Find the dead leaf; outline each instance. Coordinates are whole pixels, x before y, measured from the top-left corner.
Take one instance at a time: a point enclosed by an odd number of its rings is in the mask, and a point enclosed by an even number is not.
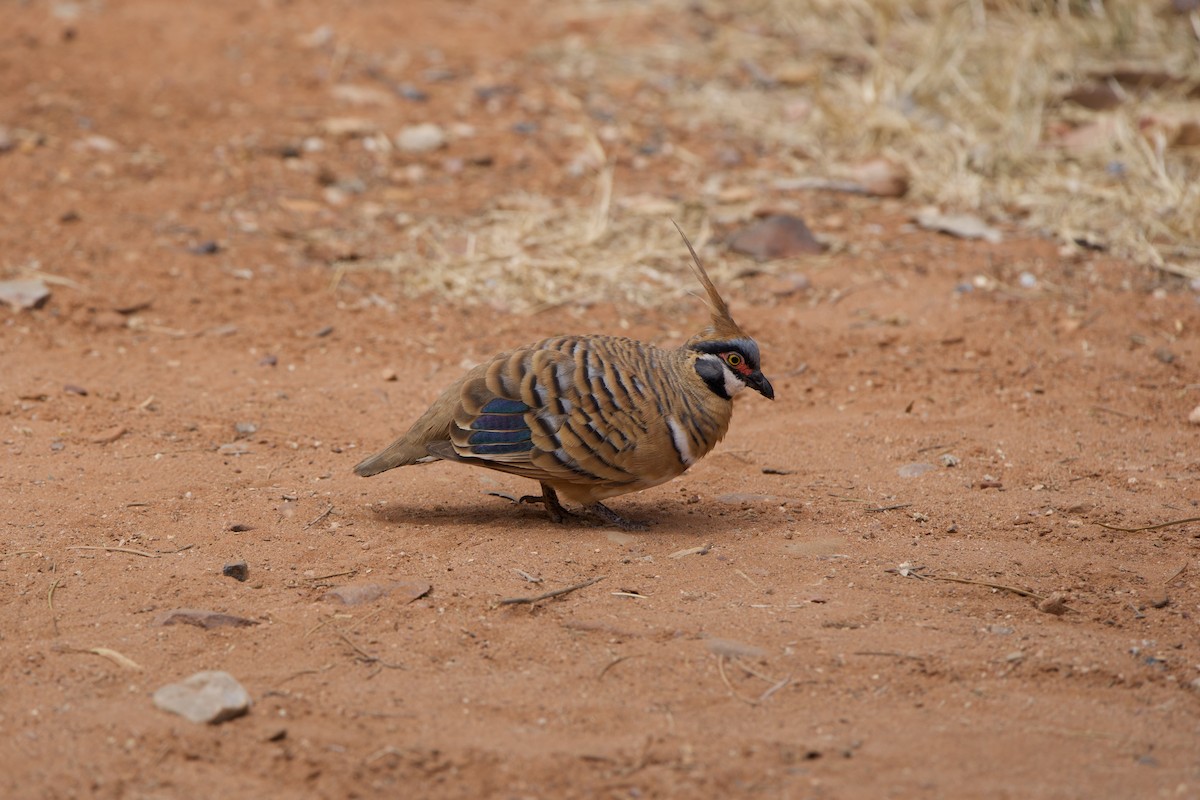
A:
[[[91,442],[98,444],[108,444],[116,441],[127,433],[128,429],[123,426],[116,426],[102,432],[91,438]]]
[[[407,602],[411,602],[423,597],[430,592],[432,587],[429,583],[414,581],[397,581],[399,582],[381,583],[371,582],[337,587],[325,593],[322,599],[339,601],[346,605],[361,605],[395,593]]]
[[[257,625],[258,621],[225,613],[199,609],[190,609],[182,608],[166,612],[154,620],[157,625],[164,626],[180,624],[186,624],[208,629],[223,627],[247,627]]]

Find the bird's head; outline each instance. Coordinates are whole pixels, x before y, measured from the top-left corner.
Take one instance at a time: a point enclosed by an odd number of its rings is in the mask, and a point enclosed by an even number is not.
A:
[[[693,246],[676,224],[693,260],[693,270],[706,291],[706,300],[711,316],[711,324],[690,339],[685,346],[698,354],[695,364],[696,371],[712,391],[723,398],[730,399],[743,388],[750,387],[769,399],[774,399],[774,391],[770,382],[761,371],[759,347],[753,338],[746,334],[732,318],[727,305],[704,269]]]
[[[698,353],[695,365],[696,371],[712,391],[722,397],[729,399],[748,386],[769,399],[774,399],[773,386],[761,370],[758,344],[748,336],[726,340],[694,341],[688,344],[690,348]]]

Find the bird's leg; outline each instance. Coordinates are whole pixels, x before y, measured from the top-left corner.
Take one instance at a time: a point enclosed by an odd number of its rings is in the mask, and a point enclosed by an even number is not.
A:
[[[605,522],[625,530],[635,531],[640,530],[646,530],[648,527],[647,523],[628,520],[624,518],[600,502],[596,502],[585,507]]]
[[[563,523],[567,517],[572,516],[559,502],[555,490],[545,482],[541,482],[542,496],[527,495],[520,498],[519,503],[542,503],[545,507],[552,522]]]

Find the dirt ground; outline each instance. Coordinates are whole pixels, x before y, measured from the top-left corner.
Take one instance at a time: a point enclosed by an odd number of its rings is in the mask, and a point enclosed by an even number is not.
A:
[[[1199,294],[1180,279],[1008,230],[1003,244],[956,240],[912,226],[908,202],[812,192],[795,200],[815,231],[853,246],[784,271],[723,270],[733,313],[759,340],[778,399],[741,395],[726,442],[679,480],[611,504],[652,526],[633,535],[580,522],[560,526],[494,495],[535,489],[518,479],[439,463],[360,480],[351,466],[404,430],[444,385],[487,354],[558,332],[612,332],[674,346],[704,322],[680,246],[676,287],[654,308],[608,299],[527,310],[407,294],[390,273],[332,267],[413,247],[407,214],[468,219],[511,190],[589,205],[596,185],[569,168],[550,65],[536,55],[547,42],[703,36],[699,22],[612,11],[565,17],[548,4],[415,0],[403,3],[129,1],[7,4],[0,39],[2,278],[43,275],[53,294],[43,307],[0,315],[3,461],[0,470],[0,793],[9,798],[348,797],[1200,797],[1200,522],[1119,531],[1200,516],[1200,427],[1186,421],[1200,400]],[[706,163],[773,169],[773,156],[711,130],[678,128],[698,166],[640,149],[637,136],[608,140],[618,195],[649,191],[687,199]],[[220,725],[196,725],[154,707],[152,692],[201,670],[228,670],[251,692],[251,713]],[[431,120],[453,131],[448,146],[432,153],[368,153],[362,135],[330,132],[351,117],[389,133]],[[215,628],[159,624],[163,613],[182,607],[227,612],[258,624]],[[644,87],[599,83],[614,114],[643,102]],[[358,606],[326,597],[332,589],[406,583]],[[499,603],[603,577],[591,586],[531,606]],[[223,565],[244,558],[248,581],[224,576]]]

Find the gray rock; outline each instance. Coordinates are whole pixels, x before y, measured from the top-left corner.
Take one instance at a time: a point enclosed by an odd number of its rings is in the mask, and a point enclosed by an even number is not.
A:
[[[733,251],[747,255],[759,262],[784,258],[792,258],[803,255],[821,253],[824,249],[803,220],[792,215],[774,215],[741,229],[730,238],[728,246]]]
[[[222,575],[233,578],[241,583],[248,579],[248,563],[244,560],[238,560],[236,561],[228,562],[223,566]]]
[[[926,473],[935,469],[934,465],[927,463],[917,462],[904,465],[897,469],[897,474],[903,478],[909,478],[918,477]]]
[[[153,700],[156,706],[163,710],[180,715],[195,723],[217,724],[240,716],[248,712],[251,702],[250,694],[232,675],[223,671],[201,671],[179,683],[165,685],[154,693]]]

